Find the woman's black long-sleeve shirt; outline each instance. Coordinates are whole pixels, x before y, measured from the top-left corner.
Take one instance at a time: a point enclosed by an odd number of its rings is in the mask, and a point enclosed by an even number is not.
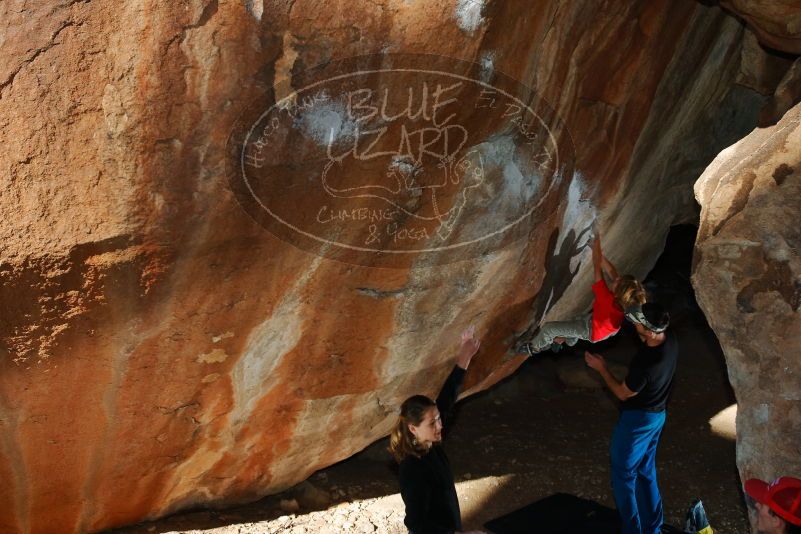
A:
[[[440,444],[435,444],[421,457],[408,456],[400,462],[399,471],[401,494],[406,507],[406,516],[404,522],[411,534],[450,534],[461,529],[460,509],[449,462],[444,450]],[[444,425],[450,411],[456,400],[464,378],[465,370],[456,365],[446,381],[436,401]]]

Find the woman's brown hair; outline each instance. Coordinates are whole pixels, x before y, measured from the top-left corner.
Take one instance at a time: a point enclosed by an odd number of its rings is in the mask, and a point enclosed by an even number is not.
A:
[[[436,405],[434,401],[423,395],[415,395],[405,400],[401,406],[401,411],[395,426],[391,432],[389,450],[398,463],[408,456],[420,457],[425,451],[417,445],[414,436],[409,430],[408,425],[418,426],[422,421],[427,410]]]
[[[615,299],[620,306],[624,310],[633,306],[638,306],[646,303],[646,294],[643,284],[631,275],[621,275],[618,279],[615,285],[614,292]]]

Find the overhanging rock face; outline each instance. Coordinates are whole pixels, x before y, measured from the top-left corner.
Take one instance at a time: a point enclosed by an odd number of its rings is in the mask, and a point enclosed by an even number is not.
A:
[[[696,195],[702,207],[701,224],[696,245],[693,279],[699,301],[725,352],[731,383],[737,396],[737,448],[738,466],[743,480],[754,477],[771,480],[780,476],[801,472],[798,438],[801,433],[801,360],[798,341],[801,337],[801,232],[797,215],[801,209],[801,105],[796,105],[774,127],[756,130],[720,154],[699,179],[695,187]]]
[[[689,2],[615,2],[603,8],[593,2],[339,2],[95,1],[0,5],[0,168],[5,179],[0,190],[0,285],[2,354],[0,384],[0,529],[10,532],[94,531],[200,504],[224,505],[279,491],[387,434],[400,400],[415,392],[434,393],[449,370],[461,329],[475,323],[484,343],[467,379],[474,390],[492,384],[514,369],[499,363],[513,331],[536,319],[568,317],[588,305],[587,230],[596,215],[604,221],[606,251],[623,269],[642,276],[658,254],[670,224],[694,215],[690,184],[714,155],[752,129],[761,97],[736,85],[744,28],[721,10]],[[377,75],[308,92],[307,69],[355,56],[383,55],[402,65],[404,55],[421,53],[466,60],[441,69],[461,72],[466,84],[441,95],[440,114],[401,114],[404,90],[412,88],[418,103],[425,75]],[[512,96],[540,111],[516,122],[502,115],[509,107],[476,113],[483,88],[513,87]],[[377,101],[357,100],[367,87],[378,100],[382,87],[394,90],[386,115],[369,116]],[[522,206],[536,206],[508,238],[478,239],[508,225]],[[280,100],[287,105],[255,131],[242,126]],[[480,239],[469,255],[449,258],[447,244]],[[368,132],[390,125],[386,145],[373,145]],[[358,241],[380,247],[341,255]],[[402,248],[403,260],[390,265],[386,258]],[[570,156],[556,164],[555,146]]]
[[[745,21],[754,31],[764,45],[772,48],[797,55],[801,53],[801,12],[797,4],[780,2],[774,2],[770,0],[721,0],[721,5],[735,13]]]

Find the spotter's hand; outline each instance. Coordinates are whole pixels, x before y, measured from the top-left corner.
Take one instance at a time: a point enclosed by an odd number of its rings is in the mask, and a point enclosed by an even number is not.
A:
[[[588,366],[593,369],[599,372],[606,367],[606,363],[604,358],[598,354],[590,353],[589,351],[585,351],[585,361]]]

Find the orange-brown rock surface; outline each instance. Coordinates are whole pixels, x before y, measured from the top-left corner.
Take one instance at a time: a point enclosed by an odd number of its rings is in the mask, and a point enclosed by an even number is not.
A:
[[[801,53],[801,3],[796,0],[781,1],[767,0],[721,0],[720,4],[735,13],[744,20],[755,33],[763,44],[772,48],[797,55]]]
[[[693,282],[701,305],[724,349],[731,383],[737,398],[737,461],[742,480],[755,477],[772,480],[780,476],[801,472],[798,438],[801,433],[801,361],[798,350],[801,333],[801,228],[797,223],[801,202],[801,107],[799,103],[773,127],[756,130],[720,154],[699,179],[695,187],[697,199],[702,206],[701,221],[695,252]]]
[[[517,364],[498,367],[510,334],[533,319],[566,317],[586,307],[589,297],[584,245],[594,215],[604,220],[606,252],[623,268],[642,275],[658,253],[670,224],[693,215],[690,184],[719,149],[743,136],[755,123],[760,96],[734,84],[739,69],[744,28],[724,11],[692,2],[523,2],[470,0],[428,1],[257,1],[117,2],[109,0],[38,2],[11,0],[0,4],[0,311],[0,478],[0,530],[37,533],[94,531],[202,504],[223,505],[278,491],[355,452],[388,432],[399,402],[413,392],[433,393],[449,370],[461,329],[475,323],[484,342],[467,380],[476,389],[499,380]],[[422,253],[401,265],[387,266],[379,255],[339,262],[319,243],[296,247],[254,222],[229,185],[229,137],[246,111],[263,99],[265,107],[298,87],[305,69],[340,58],[379,53],[428,53],[474,62],[490,82],[501,72],[535,90],[554,112],[557,138],[574,148],[570,175],[548,174],[549,192],[521,236],[457,261]],[[306,167],[309,139],[290,131],[283,153],[271,154],[276,177]],[[277,203],[310,224],[321,209],[308,189],[285,188]],[[545,198],[511,168],[490,192]],[[476,144],[490,141],[495,133],[480,114],[460,116]],[[497,223],[489,202],[470,225],[459,225],[454,235]],[[403,199],[413,217],[423,212],[413,197]],[[346,173],[360,188],[366,184],[360,174]],[[452,208],[458,195],[451,191],[442,202]]]

